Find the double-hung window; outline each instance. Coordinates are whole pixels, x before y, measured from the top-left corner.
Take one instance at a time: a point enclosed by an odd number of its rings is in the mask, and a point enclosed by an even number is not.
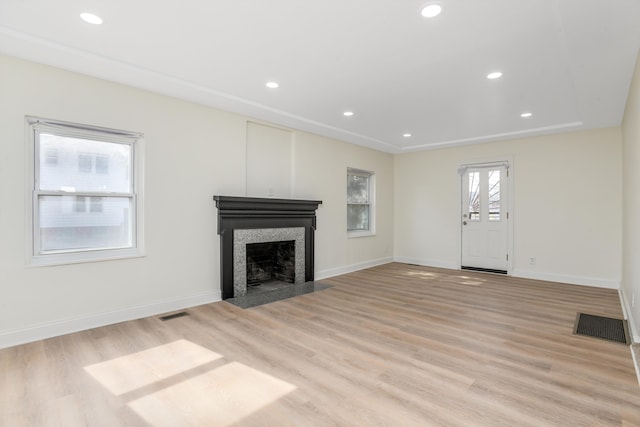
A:
[[[31,151],[31,192],[30,263],[34,265],[59,264],[139,256],[143,254],[141,214],[141,153],[142,135],[137,133],[82,125],[37,118],[28,117]]]
[[[374,194],[375,176],[373,172],[349,168],[347,170],[347,231],[349,236],[353,237],[371,235],[375,233],[374,221],[375,217],[374,202]]]

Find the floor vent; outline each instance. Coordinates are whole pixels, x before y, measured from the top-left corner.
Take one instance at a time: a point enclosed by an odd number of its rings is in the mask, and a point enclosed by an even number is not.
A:
[[[462,271],[463,270],[467,270],[481,272],[492,273],[496,274],[507,275],[507,271],[505,270],[493,269],[476,267],[466,266],[461,266]]]
[[[582,313],[578,313],[576,319],[574,334],[588,336],[625,344],[630,344],[627,324],[625,320]]]
[[[188,316],[190,314],[184,311],[182,312],[180,312],[168,315],[162,316],[159,319],[163,321],[165,321],[181,317]]]

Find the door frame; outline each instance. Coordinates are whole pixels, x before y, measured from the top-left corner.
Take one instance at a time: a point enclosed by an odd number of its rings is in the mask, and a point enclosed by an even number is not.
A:
[[[514,254],[514,188],[514,181],[515,171],[513,157],[512,155],[502,155],[500,156],[468,159],[467,161],[461,161],[458,165],[457,173],[458,177],[458,204],[456,213],[459,223],[459,227],[457,227],[457,238],[458,268],[461,269],[462,265],[462,229],[463,189],[462,178],[467,168],[478,167],[484,167],[495,164],[508,164],[507,187],[507,210],[508,214],[507,227],[507,252],[508,256],[507,265],[507,275],[511,275],[513,270]]]

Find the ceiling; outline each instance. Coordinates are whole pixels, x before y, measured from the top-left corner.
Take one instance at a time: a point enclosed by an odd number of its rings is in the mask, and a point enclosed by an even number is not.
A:
[[[437,0],[443,9],[438,17],[426,18],[419,12],[430,0],[324,0],[315,2],[296,0],[193,0],[171,1],[145,0],[0,0],[0,53],[31,60],[227,110],[263,120],[394,153],[573,130],[615,126],[621,122],[640,41],[640,0]],[[103,25],[90,25],[79,18],[81,12],[91,12],[103,18]],[[502,77],[489,81],[487,73],[501,71]],[[276,90],[265,87],[268,80],[280,83]],[[521,118],[523,112],[532,112],[532,117]],[[344,111],[353,111],[353,117],[343,116]]]

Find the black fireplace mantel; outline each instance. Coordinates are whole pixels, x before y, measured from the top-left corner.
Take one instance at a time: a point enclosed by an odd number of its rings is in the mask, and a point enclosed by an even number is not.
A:
[[[301,227],[305,227],[305,282],[314,281],[314,234],[316,227],[316,210],[323,201],[288,199],[258,198],[217,195],[213,197],[218,209],[218,233],[220,237],[221,247],[220,262],[222,299],[234,298],[233,239],[233,229],[253,229]]]

